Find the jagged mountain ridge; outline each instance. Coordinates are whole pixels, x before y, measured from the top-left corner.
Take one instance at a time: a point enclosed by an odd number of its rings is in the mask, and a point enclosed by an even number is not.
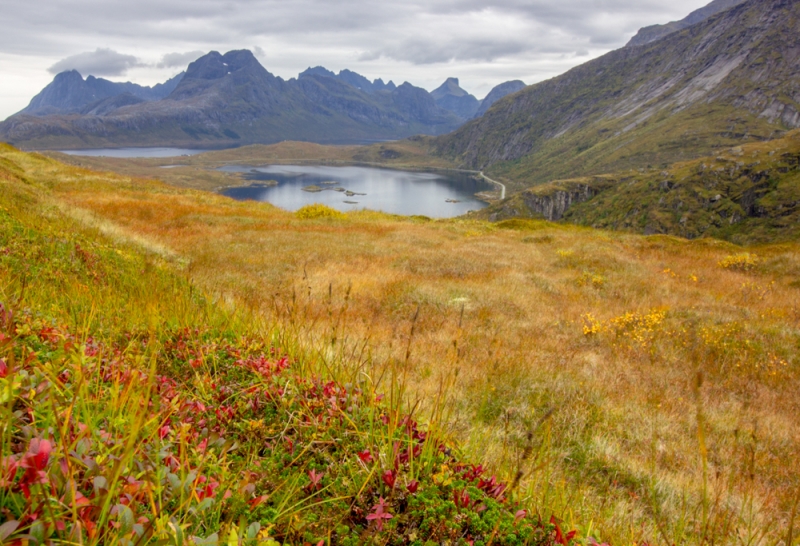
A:
[[[337,79],[369,94],[384,90],[392,91],[397,87],[391,79],[388,83],[384,83],[382,79],[378,78],[371,82],[365,77],[347,69],[342,70],[337,74],[321,66],[311,67],[299,74],[298,78],[314,75],[319,76],[323,76]]]
[[[428,92],[407,83],[397,87],[386,85],[379,91],[369,93],[354,87],[345,80],[355,78],[355,73],[342,73],[343,78],[312,73],[287,81],[273,75],[260,65],[250,51],[242,50],[225,53],[212,52],[191,63],[182,79],[166,98],[150,102],[138,102],[132,97],[117,97],[119,108],[112,101],[85,114],[34,116],[22,112],[0,124],[0,139],[30,148],[179,145],[199,147],[300,140],[331,142],[402,138],[416,134],[442,134],[452,130],[463,122],[457,116],[438,107]]]
[[[553,179],[618,171],[633,167],[667,163],[706,155],[718,147],[734,145],[748,139],[766,139],[778,132],[800,126],[800,3],[788,0],[751,0],[647,45],[614,51],[555,78],[527,88],[496,103],[484,116],[468,123],[451,134],[437,138],[432,145],[434,153],[458,159],[465,167],[490,170],[519,189]]]

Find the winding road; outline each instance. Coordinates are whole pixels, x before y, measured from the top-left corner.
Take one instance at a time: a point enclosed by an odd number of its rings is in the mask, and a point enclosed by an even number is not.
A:
[[[489,178],[488,178],[482,171],[478,173],[482,178],[488,182],[498,186],[501,188],[501,194],[500,198],[501,200],[505,199],[506,193],[506,186],[502,183],[496,181]]]

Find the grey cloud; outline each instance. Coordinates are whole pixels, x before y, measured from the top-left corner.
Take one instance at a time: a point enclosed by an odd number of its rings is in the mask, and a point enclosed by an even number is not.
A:
[[[69,70],[76,70],[83,75],[106,76],[118,76],[123,75],[131,68],[144,65],[135,56],[122,54],[107,48],[99,48],[92,52],[81,53],[65,58],[48,68],[49,73],[56,74]]]
[[[159,63],[155,64],[159,68],[173,68],[178,67],[183,68],[205,54],[206,52],[198,50],[184,53],[169,53],[164,55]]]
[[[426,64],[443,63],[457,61],[468,61],[489,62],[498,58],[516,55],[526,50],[529,46],[525,42],[512,40],[508,41],[494,41],[478,39],[471,41],[461,40],[443,44],[438,44],[429,40],[410,39],[394,46],[366,52],[361,54],[359,59],[366,61],[384,58],[410,62],[414,64]]]

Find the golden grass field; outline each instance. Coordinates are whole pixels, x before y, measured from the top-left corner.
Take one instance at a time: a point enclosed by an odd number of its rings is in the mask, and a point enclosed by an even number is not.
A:
[[[4,148],[1,157],[52,188],[53,207],[110,236],[155,252],[222,305],[246,307],[301,337],[321,355],[335,353],[351,360],[390,362],[403,385],[408,406],[443,426],[462,443],[469,458],[484,461],[509,479],[521,473],[520,494],[531,507],[546,507],[563,517],[584,536],[598,536],[613,544],[797,544],[800,494],[800,252],[797,243],[745,248],[711,239],[689,241],[665,236],[646,237],[528,220],[499,222],[412,219],[367,212],[304,219],[266,204],[236,202],[213,194],[174,187],[157,181],[85,170]]]

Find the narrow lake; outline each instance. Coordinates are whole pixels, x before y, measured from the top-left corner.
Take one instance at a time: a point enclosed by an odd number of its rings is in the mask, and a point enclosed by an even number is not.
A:
[[[194,155],[212,150],[204,149],[191,149],[160,147],[142,148],[134,148],[119,148],[97,149],[73,150],[59,150],[63,153],[76,156],[102,157],[121,158],[157,158],[187,156]]]
[[[249,186],[226,188],[220,193],[238,200],[252,200],[268,202],[281,208],[292,211],[313,203],[321,203],[344,212],[354,210],[367,209],[403,215],[421,215],[436,218],[444,218],[462,215],[469,211],[484,208],[487,204],[477,199],[474,193],[495,190],[492,185],[465,173],[427,173],[363,167],[308,166],[276,165],[268,167],[230,166],[221,167],[220,171],[244,173],[242,178],[254,182]]]

